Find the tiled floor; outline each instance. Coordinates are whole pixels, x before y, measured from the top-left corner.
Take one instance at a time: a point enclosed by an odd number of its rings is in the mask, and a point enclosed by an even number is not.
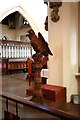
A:
[[[27,80],[26,82],[26,78],[27,74],[25,73],[21,73],[17,74],[7,75],[2,76],[2,91],[8,92],[22,97],[25,98],[26,98],[26,88],[30,87],[29,86],[28,84],[29,84]],[[54,120],[58,120],[59,119],[55,118],[52,116],[48,114],[34,109],[29,107],[24,106],[19,104],[18,107],[19,105],[19,114],[20,118],[39,118],[37,119],[41,118],[52,119],[54,118]],[[15,103],[11,102],[9,102],[9,111],[12,111],[10,112],[15,113]],[[5,106],[4,101],[5,101],[3,98],[3,110],[6,109]]]

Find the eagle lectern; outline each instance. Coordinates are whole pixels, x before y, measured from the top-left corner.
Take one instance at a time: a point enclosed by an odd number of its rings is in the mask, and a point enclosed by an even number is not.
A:
[[[33,30],[28,31],[29,34],[25,35],[28,36],[30,38],[31,42],[31,44],[33,48],[36,53],[32,56],[33,60],[32,69],[34,69],[34,80],[35,84],[34,88],[32,92],[33,93],[32,96],[33,94],[32,101],[39,103],[44,104],[44,101],[41,88],[42,81],[41,78],[41,71],[43,67],[43,56],[47,56],[50,55],[48,54],[53,55],[50,50],[48,46],[48,44],[44,39],[41,33],[39,31],[38,36],[39,37],[36,36]]]

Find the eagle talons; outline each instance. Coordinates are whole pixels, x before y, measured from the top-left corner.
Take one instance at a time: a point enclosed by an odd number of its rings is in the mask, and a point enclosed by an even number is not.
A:
[[[43,54],[42,55],[40,51],[39,53],[34,54],[32,57],[35,62],[42,62]]]

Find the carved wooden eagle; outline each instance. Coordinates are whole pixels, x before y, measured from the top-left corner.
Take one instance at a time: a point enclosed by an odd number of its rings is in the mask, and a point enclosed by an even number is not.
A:
[[[36,51],[36,53],[40,53],[44,55],[44,56],[53,55],[50,50],[48,46],[48,44],[45,40],[40,32],[38,34],[38,38],[35,33],[32,29],[27,32],[30,33],[25,36],[28,36],[30,38],[32,47],[33,47],[34,51]]]

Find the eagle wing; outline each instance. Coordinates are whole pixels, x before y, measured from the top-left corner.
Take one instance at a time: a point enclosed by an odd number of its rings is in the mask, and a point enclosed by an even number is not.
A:
[[[28,31],[29,35],[27,35],[30,39],[31,40],[31,44],[33,47],[33,48],[36,52],[37,53],[41,52],[44,56],[48,56],[49,54],[52,55],[53,55],[50,50],[48,46],[48,44],[45,40],[41,33],[39,31],[38,36],[38,38],[35,33],[32,29]]]
[[[53,55],[50,50],[48,46],[48,44],[45,40],[41,33],[39,31],[38,36],[39,41],[41,44],[39,45],[41,45],[40,47],[43,51],[42,50],[43,54],[43,55],[48,56],[48,54]]]

